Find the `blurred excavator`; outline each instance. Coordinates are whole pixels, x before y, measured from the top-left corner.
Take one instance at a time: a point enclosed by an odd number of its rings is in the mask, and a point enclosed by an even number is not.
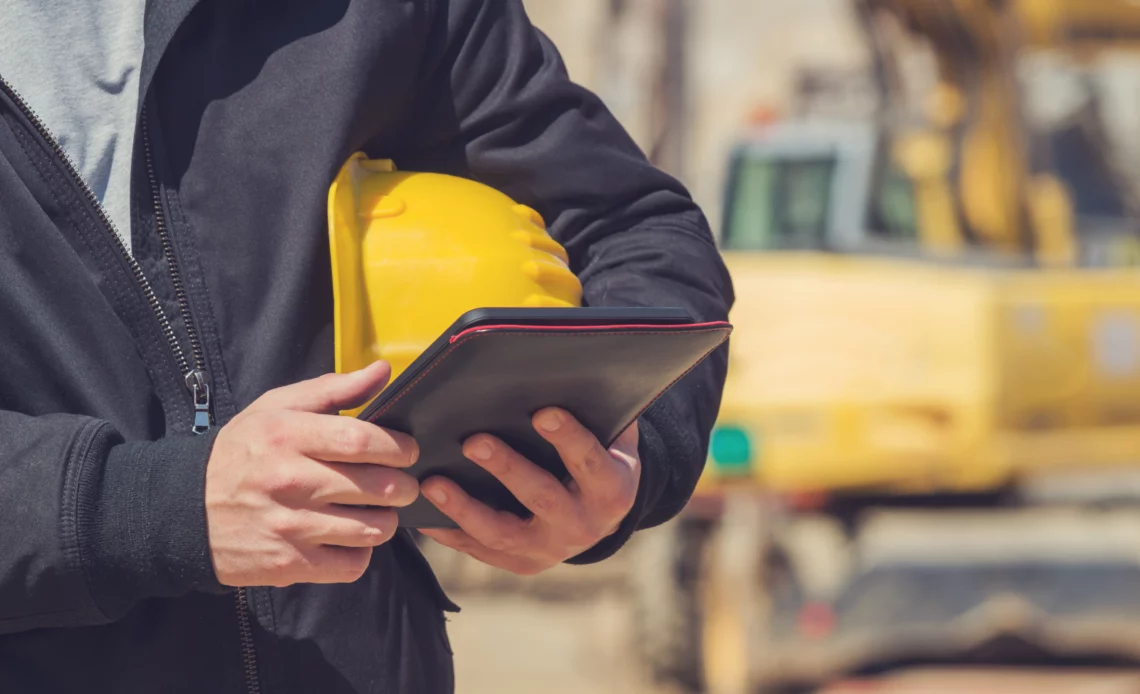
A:
[[[872,58],[877,111],[870,123],[804,118],[763,123],[740,144],[731,160],[722,243],[738,292],[729,379],[705,477],[681,522],[641,538],[634,570],[640,609],[638,640],[652,670],[691,689],[723,694],[813,686],[898,663],[1039,659],[1140,664],[1140,554],[1134,546],[1140,448],[1140,237],[1133,182],[1120,173],[1094,101],[1052,130],[1031,125],[1022,61],[1043,53],[1088,66],[1110,51],[1140,51],[1140,3],[1135,0],[854,0]],[[921,51],[933,58],[934,79],[918,90],[908,77]]]
[[[970,245],[1001,253],[1030,255],[1044,265],[1067,265],[1090,261],[1089,245],[1077,236],[1097,234],[1100,230],[1076,227],[1075,222],[1083,206],[1118,216],[1131,209],[1131,187],[1114,174],[1108,142],[1092,133],[1083,144],[1085,159],[1073,162],[1081,171],[1061,171],[1049,142],[1036,142],[1028,128],[1022,88],[1018,81],[1018,58],[1031,51],[1062,53],[1078,62],[1091,62],[1107,51],[1140,49],[1140,4],[1130,0],[953,0],[942,2],[903,0],[860,0],[857,5],[871,45],[882,104],[900,104],[900,59],[888,32],[899,28],[926,41],[937,62],[937,82],[927,95],[919,122],[913,125],[899,112],[886,113],[886,128],[894,160],[913,182],[922,244],[933,253],[952,253]],[[1084,178],[1086,185],[1064,180],[1065,172]]]

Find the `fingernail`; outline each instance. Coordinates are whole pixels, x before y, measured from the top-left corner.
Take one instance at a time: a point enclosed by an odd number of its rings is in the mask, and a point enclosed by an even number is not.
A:
[[[480,441],[471,448],[471,456],[477,460],[486,461],[490,459],[493,452],[490,444],[485,441]]]
[[[562,421],[561,415],[556,411],[551,410],[540,415],[537,423],[540,428],[548,432],[553,432],[560,428]]]
[[[430,500],[438,505],[442,505],[447,503],[448,497],[446,493],[442,488],[433,486],[433,487],[424,490],[424,493]]]

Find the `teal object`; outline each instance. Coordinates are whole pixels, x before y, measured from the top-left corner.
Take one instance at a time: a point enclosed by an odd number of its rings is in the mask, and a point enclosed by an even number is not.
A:
[[[750,472],[753,455],[753,444],[748,433],[739,427],[729,426],[722,426],[714,429],[711,440],[710,453],[715,470],[720,474],[732,476],[744,475]]]

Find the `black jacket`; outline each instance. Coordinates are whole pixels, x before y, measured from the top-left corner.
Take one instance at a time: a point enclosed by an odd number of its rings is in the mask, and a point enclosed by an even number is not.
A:
[[[368,574],[355,584],[230,591],[217,584],[209,557],[203,501],[204,471],[214,437],[191,435],[194,407],[184,372],[200,367],[207,376],[215,429],[268,389],[332,370],[331,284],[325,225],[325,193],[337,169],[354,150],[395,160],[402,169],[447,172],[479,179],[540,210],[569,252],[590,305],[683,305],[701,320],[724,319],[732,291],[705,220],[680,184],[651,167],[596,97],[569,82],[554,47],[530,25],[518,0],[342,0],[262,2],[255,0],[163,0],[148,7],[133,178],[133,262],[122,252],[96,203],[10,84],[0,85],[0,692],[450,692],[451,664],[442,611],[451,607],[408,535],[377,549]],[[636,528],[660,523],[680,510],[699,476],[723,381],[726,357],[722,350],[642,418],[644,475],[635,508],[617,535],[573,561],[596,561],[614,552]]]

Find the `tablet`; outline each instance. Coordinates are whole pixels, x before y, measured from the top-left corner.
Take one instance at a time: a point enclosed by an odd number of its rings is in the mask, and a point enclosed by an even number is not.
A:
[[[684,310],[665,308],[566,308],[562,309],[483,309],[466,313],[361,412],[358,418],[414,436],[420,446],[420,459],[408,471],[420,481],[438,475],[452,479],[474,497],[496,509],[526,517],[530,513],[495,478],[462,455],[462,442],[479,432],[494,435],[563,481],[570,477],[555,450],[534,431],[530,419],[546,406],[566,409],[608,446],[667,390],[726,340],[732,328],[728,323],[695,323]],[[455,527],[453,522],[422,497],[399,513],[402,527],[423,528]]]

